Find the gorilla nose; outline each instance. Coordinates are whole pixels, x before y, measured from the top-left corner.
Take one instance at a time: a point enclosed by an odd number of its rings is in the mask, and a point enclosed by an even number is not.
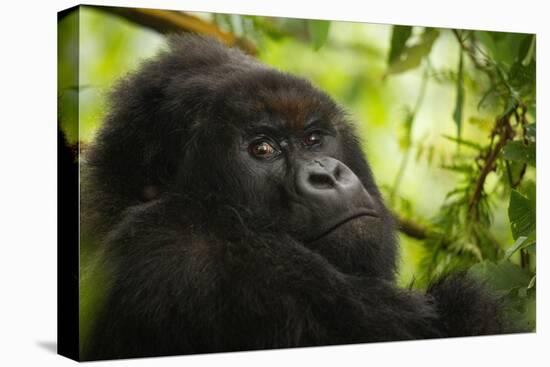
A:
[[[339,210],[346,211],[353,207],[372,208],[372,200],[359,179],[345,164],[333,158],[326,157],[318,159],[315,159],[305,162],[298,168],[296,184],[301,195],[309,202],[328,210]]]
[[[346,178],[342,176],[343,167],[344,165],[338,161],[333,159],[324,159],[320,160],[312,160],[304,169],[304,174],[302,178],[305,178],[307,182],[304,183],[303,187],[306,192],[310,190],[337,190],[339,185],[345,184]],[[318,193],[314,191],[314,195]]]

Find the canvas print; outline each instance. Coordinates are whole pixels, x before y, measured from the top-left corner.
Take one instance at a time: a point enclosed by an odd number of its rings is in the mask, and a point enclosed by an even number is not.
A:
[[[241,351],[533,332],[536,328],[536,35],[482,30],[439,29],[418,25],[395,25],[152,9],[80,6],[58,13],[59,353],[79,361]]]

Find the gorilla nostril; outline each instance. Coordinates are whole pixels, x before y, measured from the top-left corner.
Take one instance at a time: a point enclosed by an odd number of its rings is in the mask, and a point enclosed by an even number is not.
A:
[[[342,169],[340,164],[337,164],[335,168],[333,174],[336,181],[339,181],[341,177],[342,173]]]
[[[311,185],[313,187],[319,189],[327,189],[334,188],[335,184],[334,178],[327,174],[323,173],[322,174],[318,173],[313,173],[309,175],[308,181]]]

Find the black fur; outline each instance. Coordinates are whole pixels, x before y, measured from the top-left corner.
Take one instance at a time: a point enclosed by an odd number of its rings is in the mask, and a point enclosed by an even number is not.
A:
[[[171,38],[170,48],[120,83],[111,97],[111,111],[90,150],[84,167],[83,210],[85,226],[100,244],[110,275],[110,294],[97,319],[85,359],[95,359],[182,354],[489,334],[509,332],[501,318],[498,300],[463,274],[441,280],[424,294],[394,286],[396,248],[393,220],[385,207],[354,132],[344,113],[330,98],[304,80],[272,69],[241,53],[199,36]],[[352,201],[365,202],[377,215],[350,220],[326,234],[317,230],[340,214],[306,197],[295,185],[300,170],[327,157],[346,166],[361,182],[363,193]],[[269,160],[251,157],[250,143],[266,125],[283,153]],[[304,147],[300,144],[306,124],[314,120],[322,124],[323,140],[319,146]]]

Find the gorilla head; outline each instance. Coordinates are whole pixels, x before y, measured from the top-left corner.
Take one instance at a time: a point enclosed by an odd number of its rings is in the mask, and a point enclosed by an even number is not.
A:
[[[171,40],[169,50],[143,67],[140,72],[123,81],[114,94],[113,111],[98,139],[104,150],[91,151],[90,166],[102,168],[101,181],[113,184],[111,196],[125,199],[124,207],[142,201],[156,199],[166,194],[178,194],[186,199],[186,213],[192,213],[195,224],[226,239],[239,238],[244,231],[289,234],[324,256],[346,273],[360,273],[391,278],[393,274],[395,251],[391,218],[383,203],[352,127],[342,110],[325,94],[304,80],[272,69],[235,50],[228,49],[212,40],[196,37],[178,37]]]

